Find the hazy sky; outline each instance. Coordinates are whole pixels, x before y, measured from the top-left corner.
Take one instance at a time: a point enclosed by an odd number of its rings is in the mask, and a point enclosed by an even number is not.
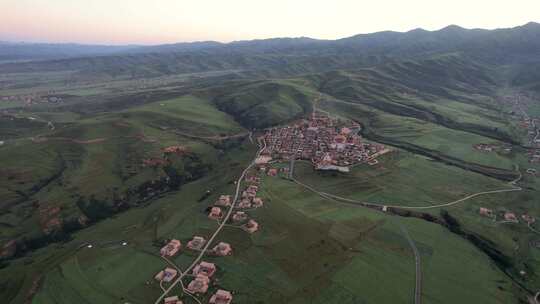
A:
[[[333,39],[345,37],[360,33],[367,33],[384,30],[404,31],[420,27],[431,30],[438,29],[450,24],[455,24],[469,28],[488,28],[511,27],[533,21],[540,22],[540,0],[374,0],[368,1],[358,0],[147,0],[0,0],[0,40],[123,44],[127,43],[150,44],[205,40],[231,41],[245,39],[306,36],[316,38]]]

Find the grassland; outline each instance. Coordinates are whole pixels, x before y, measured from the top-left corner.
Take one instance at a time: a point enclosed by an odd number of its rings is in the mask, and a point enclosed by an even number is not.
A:
[[[247,301],[264,303],[274,301],[293,303],[352,303],[378,301],[409,302],[414,285],[414,269],[412,253],[397,224],[399,219],[361,208],[340,205],[323,199],[285,180],[278,178],[265,178],[262,185],[265,207],[250,214],[261,224],[262,230],[251,237],[239,229],[228,228],[219,236],[233,245],[234,253],[232,257],[207,259],[218,264],[218,287],[235,291],[235,300],[240,303]],[[34,299],[34,303],[60,303],[73,302],[92,303],[96,301],[142,303],[150,302],[159,295],[159,287],[151,278],[165,264],[154,254],[159,249],[150,245],[154,238],[177,237],[185,241],[195,234],[207,234],[216,226],[201,212],[221,192],[232,187],[219,188],[204,202],[196,202],[209,183],[217,184],[234,178],[241,166],[221,169],[216,175],[186,186],[180,192],[159,200],[144,208],[131,210],[119,218],[107,220],[76,234],[75,240],[63,246],[69,248],[78,243],[93,243],[95,248],[82,248],[63,260],[45,275],[44,283]],[[488,258],[470,244],[441,227],[414,219],[401,220],[417,243],[423,257],[426,303],[446,303],[449,299],[466,303],[476,303],[488,298],[495,303],[513,303],[515,300],[509,280],[490,263]],[[187,252],[174,259],[182,267],[186,267],[193,255]],[[129,246],[120,246],[121,241],[127,241]],[[472,284],[478,287],[473,290],[466,287]],[[240,159],[250,153],[240,153]],[[31,268],[40,265],[36,260]]]
[[[194,235],[208,236],[218,225],[207,219],[204,211],[222,193],[232,193],[233,182],[254,154],[254,144],[244,137],[221,140],[225,137],[292,121],[311,113],[313,104],[338,116],[362,122],[365,136],[394,146],[394,152],[381,158],[377,166],[358,165],[347,175],[317,173],[306,163],[297,162],[295,175],[301,180],[323,191],[354,199],[386,204],[424,206],[452,201],[472,193],[508,187],[506,182],[495,178],[516,177],[515,164],[521,169],[538,166],[528,164],[507,114],[494,104],[494,80],[486,69],[455,54],[359,69],[359,64],[344,70],[297,75],[313,71],[291,60],[281,72],[294,74],[293,78],[269,79],[279,73],[240,73],[222,65],[223,72],[177,74],[173,65],[167,77],[143,78],[149,75],[160,75],[167,66],[139,67],[130,77],[127,61],[120,60],[120,70],[108,70],[101,76],[73,72],[12,74],[14,81],[4,78],[5,94],[26,94],[52,90],[69,96],[62,103],[32,105],[2,104],[10,115],[0,117],[0,136],[8,141],[0,149],[0,157],[5,160],[0,171],[0,223],[2,244],[14,237],[32,241],[44,236],[39,206],[60,207],[61,218],[73,222],[94,206],[107,207],[107,214],[93,220],[87,228],[71,230],[60,239],[49,238],[4,264],[0,270],[0,297],[9,303],[53,303],[152,303],[162,292],[152,276],[166,264],[156,255],[162,240],[175,237],[184,243]],[[261,230],[252,235],[228,226],[217,239],[232,243],[234,255],[226,258],[204,258],[218,265],[217,281],[209,293],[221,288],[234,291],[235,303],[407,303],[412,301],[415,271],[412,251],[399,227],[404,224],[421,252],[424,282],[423,297],[424,303],[517,303],[538,286],[540,268],[539,251],[529,244],[539,238],[523,222],[506,225],[478,215],[479,207],[491,207],[499,216],[506,211],[540,217],[536,200],[540,179],[526,175],[520,183],[524,189],[520,192],[482,196],[448,208],[426,211],[437,217],[444,211],[457,220],[462,233],[454,233],[445,227],[416,218],[402,218],[325,199],[281,177],[264,177],[261,193],[266,206],[250,213],[261,225]],[[187,155],[173,156],[174,172],[183,176],[181,187],[157,191],[143,191],[173,176],[169,168],[142,165],[143,160],[165,158],[162,148],[179,144],[187,149]],[[514,147],[511,153],[482,153],[472,148],[480,142]],[[196,254],[185,251],[173,260],[182,267],[188,266]],[[509,262],[502,266],[497,256]],[[54,122],[54,130],[47,126],[48,121]],[[469,235],[484,242],[471,241]]]
[[[310,163],[299,163],[295,170],[295,176],[301,181],[321,191],[356,200],[371,202],[384,205],[427,206],[450,202],[473,193],[509,187],[504,183],[500,181],[454,167],[448,166],[421,156],[416,155],[403,151],[397,150],[390,155],[386,155],[384,161],[379,165],[374,166],[362,165],[354,167],[350,174],[327,173],[315,171]]]

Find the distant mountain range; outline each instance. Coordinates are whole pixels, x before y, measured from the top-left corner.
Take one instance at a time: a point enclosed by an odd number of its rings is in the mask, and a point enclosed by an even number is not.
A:
[[[467,29],[454,25],[435,31],[430,31],[419,29],[403,32],[384,31],[370,34],[362,34],[336,40],[321,40],[303,37],[297,38],[276,38],[257,40],[236,41],[229,43],[222,43],[213,41],[167,44],[151,46],[127,45],[121,46],[69,44],[20,43],[0,42],[0,61],[17,60],[56,59],[72,57],[115,55],[127,55],[157,53],[225,53],[253,54],[257,53],[270,54],[275,53],[298,54],[318,54],[342,52],[360,52],[364,54],[407,55],[418,53],[435,53],[467,50],[472,51],[481,51],[488,48],[500,55],[508,50],[529,51],[531,47],[535,49],[540,49],[540,23],[531,22],[522,26],[512,28],[492,30],[476,29]]]
[[[107,55],[136,48],[141,46],[130,45],[122,46],[98,45],[52,43],[37,43],[15,42],[10,42],[0,41],[0,61],[17,60],[53,59],[73,57]]]

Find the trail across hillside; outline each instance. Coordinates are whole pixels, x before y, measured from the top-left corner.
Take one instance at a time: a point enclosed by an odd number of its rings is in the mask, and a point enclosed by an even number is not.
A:
[[[356,205],[368,206],[375,207],[383,207],[400,209],[421,210],[431,209],[452,206],[478,196],[508,192],[523,191],[522,187],[517,186],[515,185],[522,177],[521,171],[519,177],[515,180],[508,183],[512,188],[506,189],[502,189],[487,191],[480,192],[472,194],[460,199],[453,201],[445,203],[435,205],[425,206],[413,206],[391,205],[379,203],[365,202],[350,199],[320,191],[301,182],[294,178],[290,179],[297,184],[314,192],[325,198],[330,198],[344,202],[349,203]]]
[[[228,210],[226,215],[221,222],[218,227],[206,243],[206,244],[200,252],[198,256],[194,259],[190,266],[183,271],[181,271],[179,276],[163,293],[155,302],[155,304],[159,304],[178,283],[182,284],[182,280],[186,275],[190,273],[193,268],[197,265],[205,254],[212,243],[217,236],[221,231],[230,217],[235,206],[238,200],[240,192],[241,183],[247,173],[255,164],[255,159],[260,156],[261,152],[266,148],[266,142],[263,138],[262,143],[256,155],[256,156],[244,170],[239,178],[236,183],[235,195],[232,203]]]
[[[236,138],[240,138],[248,136],[250,136],[251,132],[245,132],[236,134],[221,136],[217,135],[209,136],[200,136],[182,132],[180,131],[175,130],[174,133],[181,136],[197,139],[210,140],[223,140]]]

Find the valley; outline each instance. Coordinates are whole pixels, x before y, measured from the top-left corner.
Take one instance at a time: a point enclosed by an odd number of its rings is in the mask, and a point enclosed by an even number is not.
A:
[[[61,304],[66,303],[160,303],[174,295],[185,304],[215,302],[218,294],[234,303],[533,303],[540,287],[539,161],[540,103],[536,90],[537,40],[522,50],[513,43],[515,35],[540,35],[537,23],[521,27],[477,33],[455,27],[433,32],[400,33],[399,49],[392,38],[379,45],[362,36],[333,41],[261,42],[247,49],[235,43],[197,51],[159,51],[0,63],[0,298],[7,303]],[[214,267],[208,279],[199,278],[205,292],[188,287],[198,277],[192,271],[203,262]],[[175,239],[182,245],[170,256],[159,251]],[[167,267],[177,272],[172,280],[154,278]],[[198,251],[186,246],[197,236],[206,241]],[[213,248],[224,242],[232,251],[220,257]],[[498,62],[499,51],[513,54],[511,60]],[[258,190],[250,197],[249,187],[256,184]],[[491,48],[498,40],[504,49]]]

